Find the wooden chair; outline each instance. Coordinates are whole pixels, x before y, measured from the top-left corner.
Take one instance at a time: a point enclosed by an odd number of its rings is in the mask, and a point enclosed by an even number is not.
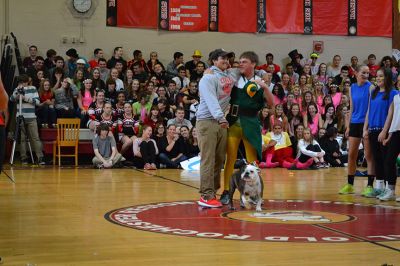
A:
[[[63,119],[57,119],[57,139],[53,143],[53,165],[55,165],[56,157],[58,157],[58,163],[61,167],[61,157],[75,157],[75,166],[78,166],[78,154],[79,132],[80,124],[81,122],[79,118],[69,119],[68,117]],[[74,153],[70,154],[61,154],[61,147],[74,147]]]

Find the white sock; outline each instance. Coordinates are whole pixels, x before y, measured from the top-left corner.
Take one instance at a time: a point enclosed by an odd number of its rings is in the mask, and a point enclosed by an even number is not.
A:
[[[375,188],[378,189],[384,189],[385,184],[384,180],[376,180],[375,183]]]

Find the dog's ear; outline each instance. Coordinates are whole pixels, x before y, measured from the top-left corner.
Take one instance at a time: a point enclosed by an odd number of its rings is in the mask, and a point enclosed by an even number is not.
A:
[[[261,170],[258,165],[256,161],[255,161],[251,164],[254,166],[255,166],[258,173],[259,175],[261,172]]]
[[[261,174],[261,170],[258,166],[256,169],[257,169],[257,173],[260,175]]]
[[[243,173],[244,172],[247,165],[246,164],[242,164],[240,168],[240,173]]]

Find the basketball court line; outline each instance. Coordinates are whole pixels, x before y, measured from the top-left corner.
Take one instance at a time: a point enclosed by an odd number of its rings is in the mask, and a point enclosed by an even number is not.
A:
[[[179,181],[175,180],[159,175],[151,173],[148,172],[140,169],[134,169],[134,170],[142,173],[147,174],[151,176],[155,177],[169,181],[182,185],[199,190],[199,188],[195,186],[190,185]],[[217,195],[219,195],[218,193]]]
[[[362,241],[360,242],[365,242],[379,246],[390,249],[395,251],[400,252],[400,249],[396,248],[383,244],[358,236],[335,229],[319,224],[315,224],[312,226],[318,227],[318,228],[333,232],[344,235],[345,236],[353,238]]]
[[[4,171],[4,168],[2,172],[5,174],[3,175],[6,175],[11,182],[15,184],[16,184],[15,180],[9,175],[8,175],[6,171]]]

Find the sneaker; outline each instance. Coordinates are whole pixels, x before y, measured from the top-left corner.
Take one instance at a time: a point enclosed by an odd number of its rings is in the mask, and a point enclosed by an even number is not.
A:
[[[149,165],[151,166],[151,170],[157,170],[157,168],[156,164],[152,163]]]
[[[222,207],[222,205],[220,201],[215,198],[209,200],[205,200],[202,196],[198,202],[197,200],[198,205],[205,207],[214,208],[218,208]]]
[[[383,195],[384,191],[384,189],[377,189],[370,187],[372,186],[367,186],[369,187],[365,188],[362,194],[362,196],[369,198],[378,198],[378,196]]]
[[[151,165],[148,163],[147,162],[144,166],[144,170],[150,170],[151,169]]]
[[[400,197],[396,198],[396,201],[399,202],[400,202]]]
[[[316,162],[318,163],[315,163],[316,168],[319,169],[324,168],[323,164],[320,162]]]
[[[38,165],[46,165],[45,161],[44,161],[43,157],[39,157],[38,160]]]
[[[349,184],[346,184],[346,185],[341,188],[343,189],[340,189],[339,194],[354,194],[354,189],[353,185]]]
[[[24,165],[28,165],[29,163],[27,159],[21,159],[21,164]]]
[[[384,195],[386,190],[386,188],[382,188],[384,189],[379,189],[377,190],[376,188],[376,196],[375,196],[378,200],[379,198],[379,197]]]
[[[224,190],[220,198],[220,202],[224,205],[230,204],[229,203],[230,201],[229,196],[229,192],[226,190]]]
[[[326,162],[323,163],[324,167],[325,168],[330,168],[330,164]]]
[[[384,193],[378,196],[378,199],[382,201],[392,201],[396,199],[394,191],[390,189],[385,189]]]
[[[361,196],[366,197],[368,197],[365,195],[370,195],[372,194],[374,189],[373,188],[372,186],[368,186],[364,188],[361,194]]]
[[[104,164],[98,164],[97,167],[99,169],[104,169]]]

